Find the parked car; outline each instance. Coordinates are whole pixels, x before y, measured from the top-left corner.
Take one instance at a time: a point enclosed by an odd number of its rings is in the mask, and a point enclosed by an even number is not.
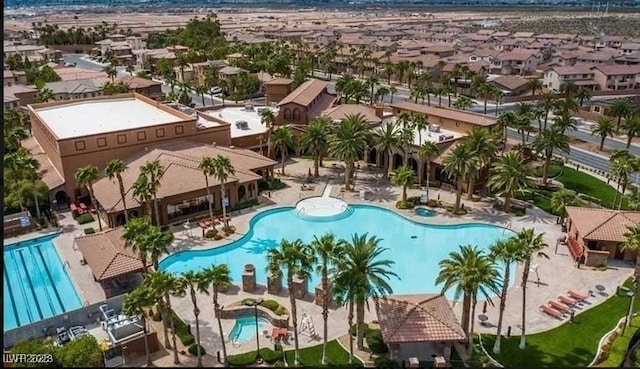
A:
[[[219,86],[215,86],[211,88],[210,93],[214,95],[222,93],[222,88],[219,87]]]

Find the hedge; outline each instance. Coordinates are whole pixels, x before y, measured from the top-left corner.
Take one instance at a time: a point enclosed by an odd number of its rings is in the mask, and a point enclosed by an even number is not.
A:
[[[89,213],[85,213],[79,216],[75,219],[80,225],[92,222],[94,221],[94,217]]]
[[[95,232],[94,228],[90,227],[89,228],[85,228],[84,230],[84,234],[87,235],[94,234]]]
[[[192,344],[192,345],[188,347],[188,351],[191,355],[196,356],[197,356],[197,349],[198,345],[196,344]],[[204,356],[206,353],[205,349],[200,344],[200,352],[201,356]]]
[[[173,322],[175,329],[176,334],[184,346],[189,346],[191,345],[196,341],[193,335],[189,333],[189,329],[187,325],[180,319],[173,310],[171,313],[171,318]]]
[[[378,354],[384,354],[388,352],[388,347],[383,341],[381,330],[377,329],[372,329],[366,332],[366,341],[369,348],[373,353]]]
[[[231,365],[238,366],[251,366],[255,364],[256,352],[252,350],[252,352],[229,356],[228,360]],[[274,351],[268,348],[260,348],[260,355],[266,363],[274,363],[278,361],[283,361],[282,351]]]

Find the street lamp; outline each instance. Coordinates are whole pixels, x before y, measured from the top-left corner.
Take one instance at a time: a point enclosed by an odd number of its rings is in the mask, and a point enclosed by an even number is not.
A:
[[[259,331],[257,307],[262,304],[263,300],[263,298],[258,298],[252,302],[248,302],[244,303],[248,306],[250,306],[254,307],[255,318],[256,332],[256,336],[257,352],[255,361],[257,362],[262,359],[261,358],[259,350],[260,350],[259,341]]]

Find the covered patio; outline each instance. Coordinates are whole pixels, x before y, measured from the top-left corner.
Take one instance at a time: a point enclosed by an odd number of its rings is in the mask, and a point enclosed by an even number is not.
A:
[[[454,342],[466,341],[466,336],[445,296],[440,294],[424,294],[422,295],[391,295],[380,299],[376,310],[384,342],[388,345],[390,352],[390,357],[395,360],[405,360],[416,359],[420,361],[437,362],[449,361],[451,357],[451,352]]]
[[[123,227],[107,230],[107,231],[76,238],[74,242],[77,247],[81,252],[83,256],[81,263],[87,265],[91,270],[95,281],[99,283],[104,290],[107,298],[122,294],[130,291],[135,288],[141,279],[141,274],[144,270],[141,259],[130,249],[125,247],[122,237],[124,229]],[[147,260],[146,264],[148,268],[150,264]]]

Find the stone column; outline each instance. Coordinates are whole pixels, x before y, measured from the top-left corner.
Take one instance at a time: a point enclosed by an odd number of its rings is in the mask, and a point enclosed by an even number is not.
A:
[[[256,286],[256,282],[255,267],[253,264],[246,264],[243,272],[242,279],[242,289],[246,292],[250,292],[254,290]]]
[[[305,279],[297,277],[299,276],[294,276],[292,284],[290,293],[293,293],[294,297],[298,299],[303,299],[306,295],[308,292],[308,279],[304,278]]]
[[[315,304],[321,306],[323,305],[324,299],[324,291],[322,287],[322,283],[319,283],[315,288]],[[331,303],[331,287],[329,284],[328,288],[329,287],[328,303]]]
[[[270,274],[267,279],[267,289],[268,293],[278,295],[280,292],[282,288],[282,276],[275,277]]]

